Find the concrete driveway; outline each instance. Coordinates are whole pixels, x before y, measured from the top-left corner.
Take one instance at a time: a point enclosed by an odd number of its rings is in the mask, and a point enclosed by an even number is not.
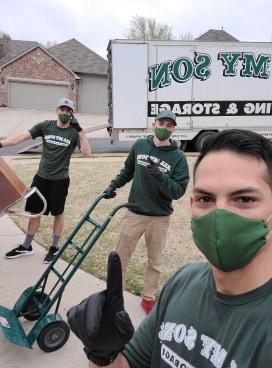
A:
[[[45,120],[52,120],[56,119],[56,111],[41,111],[29,109],[14,108],[4,107],[0,107],[0,138],[6,137],[8,135],[22,131],[31,128],[35,124]],[[76,113],[75,115],[84,129],[92,128],[98,126],[104,125],[108,123],[108,117],[105,115],[100,115],[88,114]],[[108,138],[108,134],[106,129],[102,129],[91,133],[88,133],[88,137],[99,138]]]

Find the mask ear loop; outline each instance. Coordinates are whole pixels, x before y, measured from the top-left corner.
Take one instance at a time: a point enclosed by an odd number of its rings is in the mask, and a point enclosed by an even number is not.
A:
[[[267,224],[268,224],[268,223],[272,217],[272,212],[270,215],[266,220]],[[272,233],[272,229],[269,234],[266,236],[266,240],[268,240],[270,237]]]

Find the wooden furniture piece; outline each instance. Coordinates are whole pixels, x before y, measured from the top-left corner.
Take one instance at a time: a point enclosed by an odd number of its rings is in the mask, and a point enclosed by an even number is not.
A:
[[[0,155],[0,213],[4,211],[9,207],[17,202],[23,198],[27,192],[27,188],[14,172],[4,160]]]

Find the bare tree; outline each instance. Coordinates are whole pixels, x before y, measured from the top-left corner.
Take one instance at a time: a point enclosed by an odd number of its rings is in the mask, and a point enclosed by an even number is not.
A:
[[[0,34],[0,58],[4,56],[6,56],[5,55],[7,51],[9,42],[11,39],[10,35],[7,33],[1,31]]]
[[[190,32],[186,32],[184,33],[180,33],[179,38],[179,40],[187,40],[189,41],[194,39],[194,37],[192,33]]]
[[[0,40],[11,40],[11,38],[9,34],[4,32],[0,31]]]
[[[155,19],[143,17],[144,16],[135,15],[130,22],[130,28],[128,34],[124,35],[129,39],[133,39],[154,40],[169,40],[173,39],[172,27],[166,24],[158,23]]]
[[[58,44],[56,41],[48,41],[42,45],[46,48],[49,48],[54,46]]]

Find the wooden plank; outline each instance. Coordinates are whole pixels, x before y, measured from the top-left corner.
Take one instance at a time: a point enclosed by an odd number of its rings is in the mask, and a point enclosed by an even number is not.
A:
[[[26,194],[27,188],[25,185],[18,177],[0,155],[0,212],[4,211],[7,208],[19,200]]]

